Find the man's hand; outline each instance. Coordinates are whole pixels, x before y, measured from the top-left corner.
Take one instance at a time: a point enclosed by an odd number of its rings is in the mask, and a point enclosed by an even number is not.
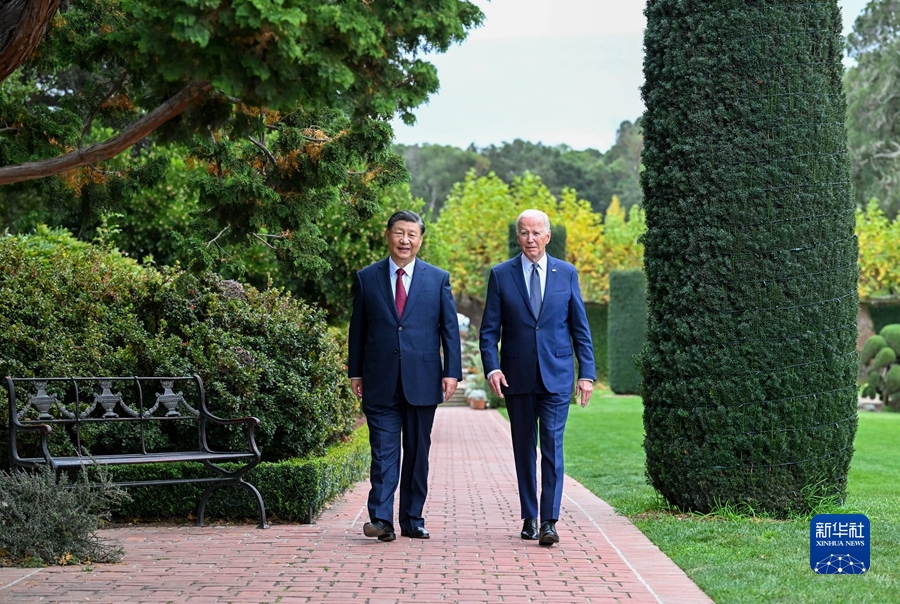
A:
[[[351,389],[353,393],[358,399],[362,399],[362,382],[363,382],[361,378],[351,378]]]
[[[580,396],[580,403],[583,408],[587,405],[592,395],[593,389],[593,381],[585,379],[579,379],[576,394]]]
[[[491,389],[499,398],[503,399],[504,397],[501,387],[501,385],[508,388],[508,384],[502,371],[494,371],[488,379],[489,385]]]
[[[458,380],[450,377],[442,378],[442,387],[444,395],[444,401],[446,401],[455,393],[458,384]]]

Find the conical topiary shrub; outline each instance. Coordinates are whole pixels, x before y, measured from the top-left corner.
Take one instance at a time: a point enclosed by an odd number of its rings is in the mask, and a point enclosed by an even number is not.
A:
[[[743,504],[777,515],[808,509],[817,496],[843,496],[856,426],[856,243],[844,120],[841,18],[836,1],[647,0],[645,44],[643,187],[648,231],[644,237],[649,313],[647,346],[641,356],[647,471],[650,482],[672,505],[704,512],[723,504]]]

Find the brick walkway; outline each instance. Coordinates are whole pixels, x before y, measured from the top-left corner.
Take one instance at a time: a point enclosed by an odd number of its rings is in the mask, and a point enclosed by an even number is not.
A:
[[[265,531],[246,526],[143,526],[103,530],[103,536],[121,542],[127,552],[122,564],[31,569],[0,569],[0,602],[148,602],[210,602],[298,603],[302,602],[361,603],[439,602],[666,603],[701,604],[711,602],[692,581],[627,521],[578,483],[567,477],[559,526],[560,544],[549,549],[519,538],[520,524],[508,424],[496,411],[475,411],[465,407],[441,407],[435,421],[429,496],[425,511],[430,540],[400,538],[387,544],[362,536],[367,485],[363,482],[324,512],[315,525],[276,525]]]

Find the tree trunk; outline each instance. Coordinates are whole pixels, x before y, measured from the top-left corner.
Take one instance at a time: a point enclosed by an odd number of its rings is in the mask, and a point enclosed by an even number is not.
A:
[[[31,56],[44,36],[60,4],[60,0],[0,0],[0,81],[4,80]]]

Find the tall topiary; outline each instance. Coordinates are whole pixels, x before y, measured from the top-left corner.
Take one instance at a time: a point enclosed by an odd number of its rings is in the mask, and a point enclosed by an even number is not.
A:
[[[643,186],[648,230],[644,238],[649,310],[647,346],[641,356],[648,481],[673,505],[703,512],[722,504],[744,504],[777,515],[808,509],[815,496],[844,495],[856,424],[856,377],[857,250],[844,119],[841,19],[836,1],[648,0],[645,45]]]
[[[641,375],[635,362],[635,357],[640,353],[646,338],[647,313],[646,290],[646,280],[642,271],[637,270],[629,271],[611,271],[609,277],[610,302],[608,313],[608,366],[609,384],[612,391],[618,394],[638,394],[640,389]]]

